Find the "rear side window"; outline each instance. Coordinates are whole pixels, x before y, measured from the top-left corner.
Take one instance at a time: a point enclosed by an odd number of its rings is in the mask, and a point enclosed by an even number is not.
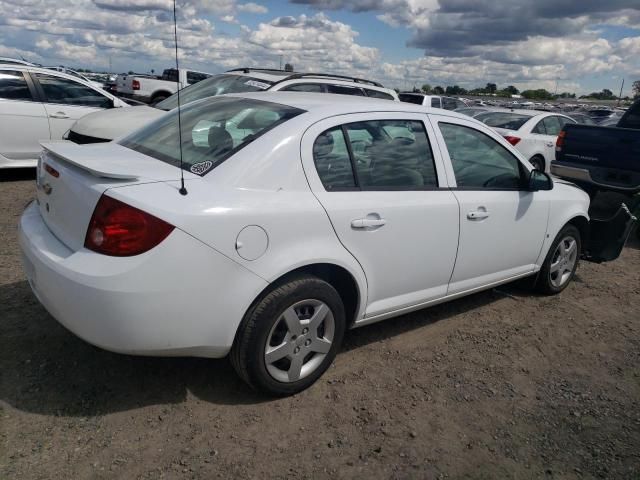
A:
[[[422,122],[410,120],[380,120],[350,123],[326,131],[317,138],[314,144],[314,159],[318,173],[326,190],[354,189],[373,190],[419,190],[437,188],[437,177],[431,148]]]
[[[431,99],[431,107],[437,108],[441,108],[441,99],[437,97],[435,97]]]
[[[22,72],[9,70],[0,71],[0,98],[4,99],[26,101],[33,101],[33,99],[27,83]]]
[[[201,101],[190,103],[181,109],[181,131],[178,130],[177,111],[176,109],[122,140],[121,145],[175,166],[180,166],[180,139],[182,139],[182,148],[183,168],[201,176],[207,173],[233,155],[249,143],[268,131],[302,113],[303,110],[279,104],[251,99],[242,99],[231,97],[210,97]]]
[[[399,94],[399,97],[400,101],[408,103],[414,103],[412,104],[422,105],[423,101],[423,97],[421,95],[405,94]]]
[[[111,100],[107,97],[88,87],[76,81],[60,77],[41,74],[36,74],[36,77],[44,93],[45,99],[47,103],[63,104],[101,108],[108,108],[112,106]]]
[[[324,89],[322,84],[306,83],[302,84],[297,84],[286,86],[279,91],[309,92],[314,93],[323,93]]]
[[[555,116],[550,116],[543,119],[542,121],[544,124],[547,135],[557,136],[562,128],[563,124],[559,121],[559,117]]]
[[[365,89],[365,91],[369,97],[382,99],[393,100],[395,100],[393,96],[387,93],[376,90],[370,89]]]
[[[544,123],[541,119],[532,130],[532,133],[546,135],[546,130],[544,124]]]
[[[494,112],[489,115],[484,116],[481,120],[482,122],[491,127],[508,129],[513,130],[518,130],[532,117],[513,113]]]
[[[187,74],[187,83],[192,84],[194,84],[205,79],[209,77],[207,74],[198,72],[188,71]]]
[[[342,85],[337,85],[327,84],[327,92],[329,93],[349,95],[360,96],[364,96],[364,93],[361,88]]]

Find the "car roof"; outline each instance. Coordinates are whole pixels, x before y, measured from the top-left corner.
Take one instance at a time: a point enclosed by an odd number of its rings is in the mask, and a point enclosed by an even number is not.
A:
[[[451,111],[403,102],[396,102],[384,99],[379,99],[368,97],[322,93],[265,91],[261,92],[252,92],[223,95],[243,98],[247,98],[281,104],[326,116],[368,112],[393,112],[416,113],[431,113],[449,116],[465,120],[469,120],[468,116]]]
[[[340,81],[384,88],[383,85],[375,81],[361,78],[336,74],[331,74],[320,72],[295,72],[282,70],[263,68],[254,68],[247,67],[229,70],[223,73],[229,74],[246,75],[261,78],[275,82],[280,82],[288,80],[309,79],[335,81]]]

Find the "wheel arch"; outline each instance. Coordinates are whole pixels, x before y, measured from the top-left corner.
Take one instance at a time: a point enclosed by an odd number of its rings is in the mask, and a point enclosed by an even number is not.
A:
[[[295,276],[307,274],[315,276],[325,281],[334,287],[342,299],[345,309],[345,313],[347,321],[347,328],[353,325],[360,315],[360,311],[363,307],[363,299],[366,299],[366,289],[359,283],[354,274],[345,267],[332,262],[315,262],[299,266],[279,275],[264,288],[256,297],[247,310],[247,312],[269,292],[275,287],[284,283]]]
[[[169,91],[165,90],[160,90],[152,93],[151,98],[150,96],[151,100],[152,101],[157,98],[157,97],[162,96],[168,97],[172,95]]]
[[[590,228],[589,220],[585,216],[581,215],[576,215],[568,221],[565,225],[573,225],[579,230],[581,239],[581,248],[583,252],[587,244],[589,238]]]

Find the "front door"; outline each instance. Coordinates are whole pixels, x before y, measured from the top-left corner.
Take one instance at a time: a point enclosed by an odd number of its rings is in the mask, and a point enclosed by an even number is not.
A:
[[[45,109],[42,103],[35,98],[33,87],[29,85],[28,80],[20,70],[0,70],[0,155],[11,161],[17,161],[15,165],[22,165],[21,161],[35,161],[38,157],[41,147],[38,141],[50,139],[49,125]]]
[[[445,174],[441,159],[428,139],[434,135],[423,114],[369,113],[340,116],[320,122],[307,130],[302,141],[303,166],[312,190],[325,209],[340,241],[362,266],[367,279],[368,295],[365,316],[370,317],[443,297],[454,266],[458,239],[458,204],[453,193],[446,188]]]
[[[529,192],[526,188],[529,171],[521,161],[498,141],[498,135],[480,129],[474,123],[455,119],[455,123],[442,116],[431,115],[437,126],[439,139],[443,152],[448,155],[456,185],[453,191],[460,204],[460,240],[457,258],[448,293],[455,294],[534,272],[536,267],[535,263],[541,251],[545,236],[549,206],[549,191]]]

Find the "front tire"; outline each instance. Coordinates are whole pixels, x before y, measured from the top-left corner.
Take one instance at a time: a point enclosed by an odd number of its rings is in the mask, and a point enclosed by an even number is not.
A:
[[[340,296],[333,286],[321,279],[310,275],[301,275],[275,286],[258,300],[248,311],[239,328],[231,353],[231,362],[239,376],[252,387],[273,395],[282,396],[295,394],[311,386],[331,365],[341,345],[346,325],[345,310]]]
[[[550,295],[559,293],[566,288],[574,276],[578,265],[581,249],[581,238],[579,230],[574,225],[566,225],[558,234],[551,246],[540,271],[538,277],[536,284],[536,290],[544,294]]]

